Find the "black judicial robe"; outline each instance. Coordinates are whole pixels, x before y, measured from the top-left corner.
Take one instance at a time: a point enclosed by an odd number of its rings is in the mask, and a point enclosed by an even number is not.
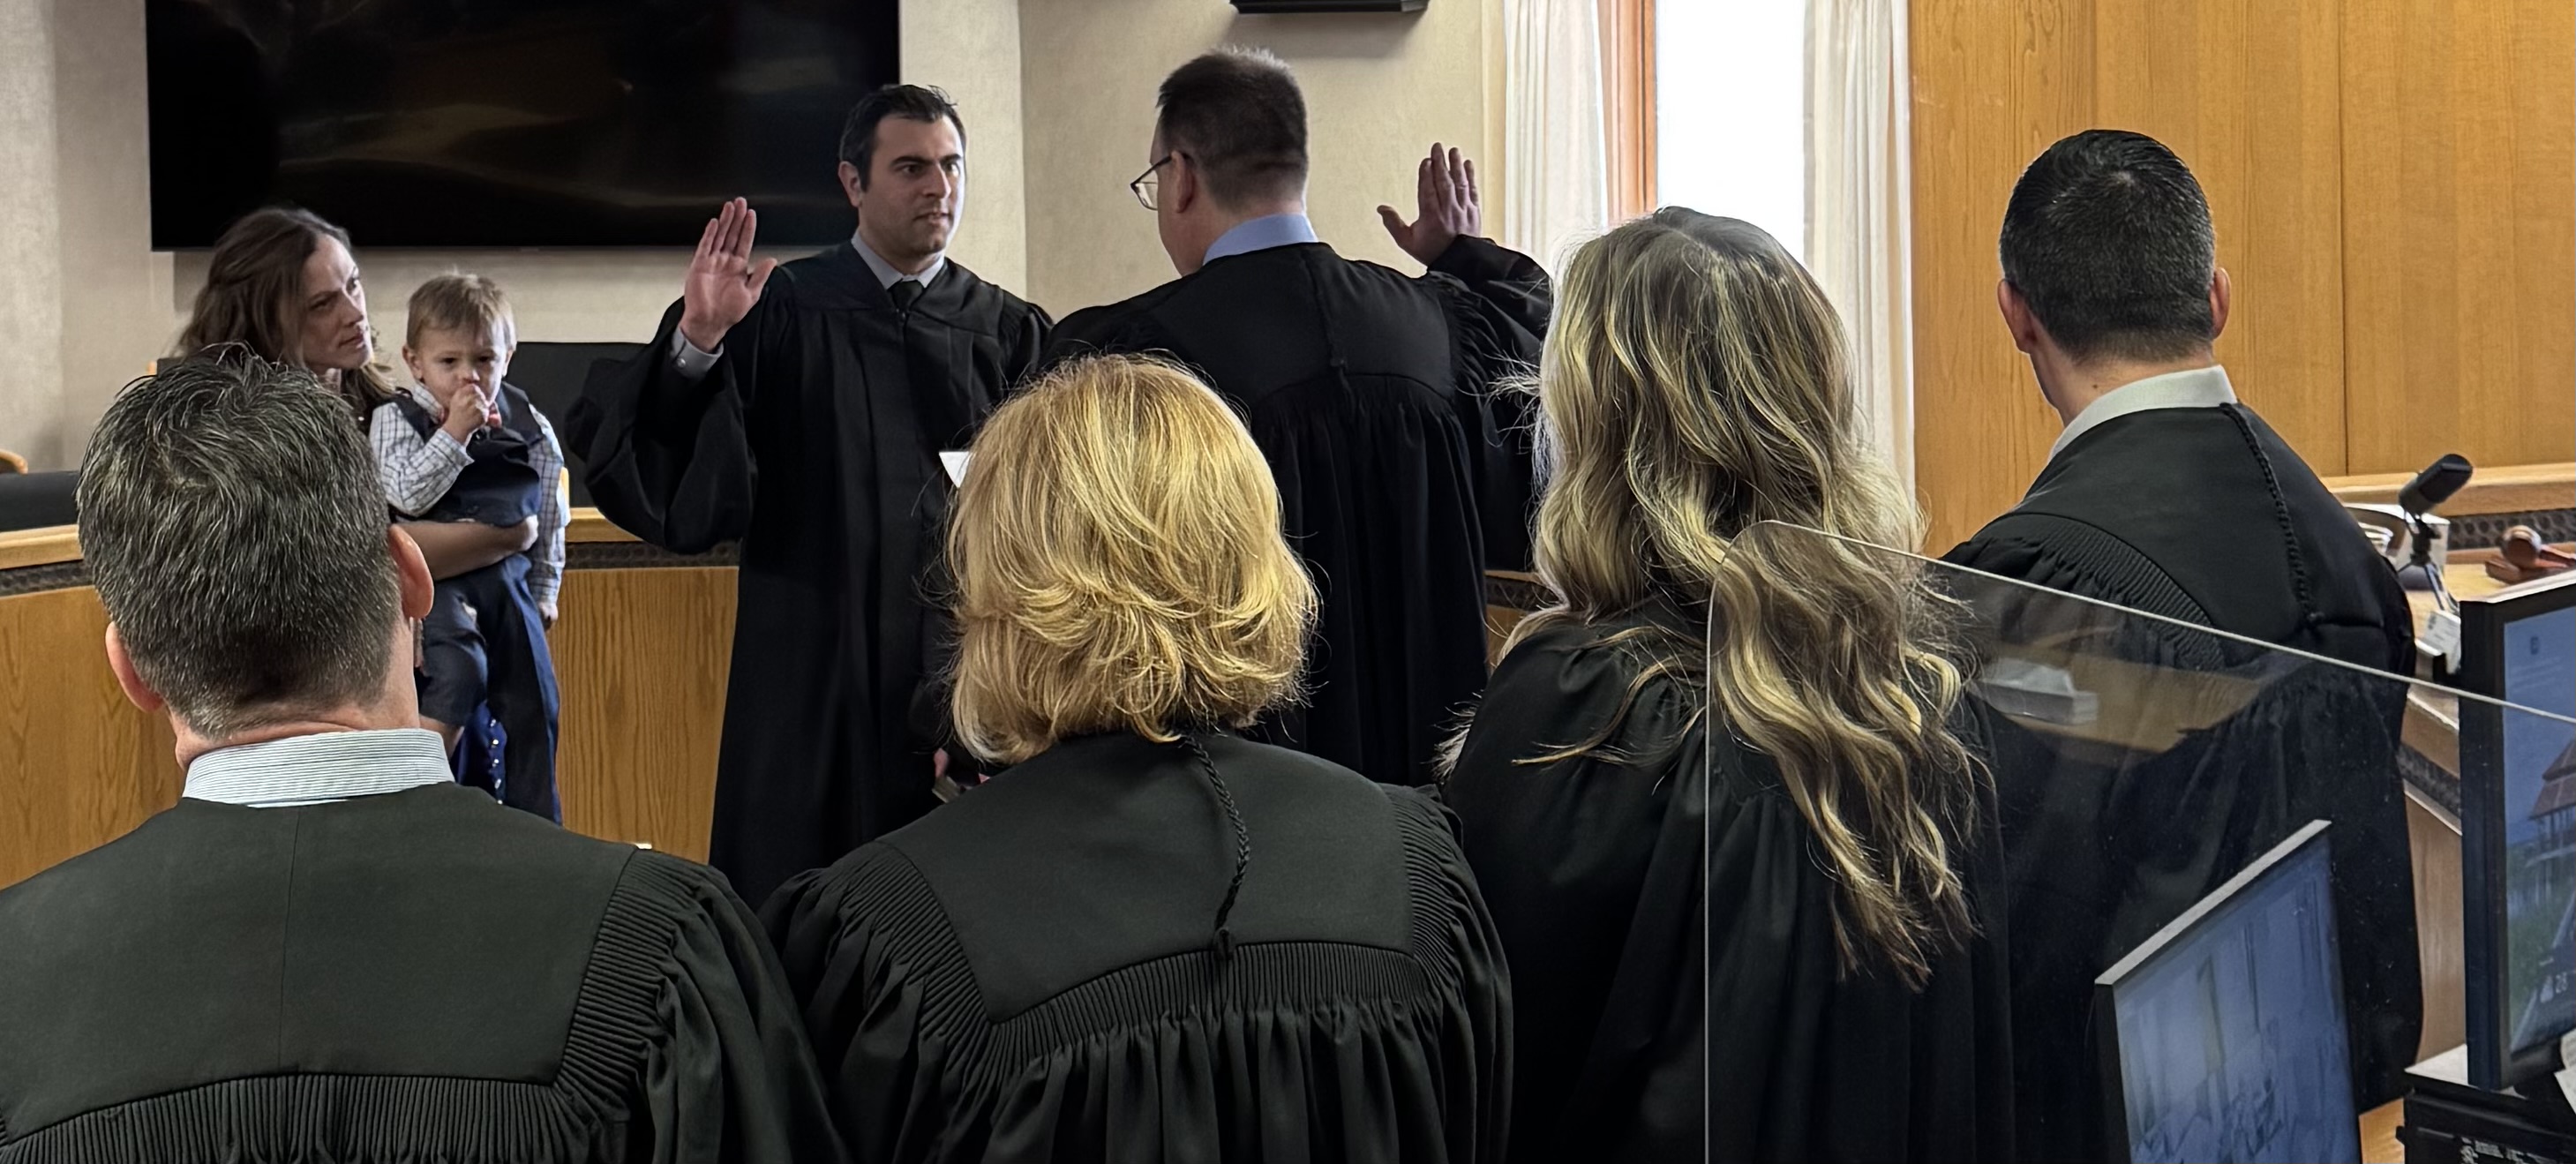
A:
[[[1386,782],[1423,783],[1439,743],[1483,685],[1487,647],[1482,570],[1528,567],[1532,492],[1528,397],[1496,389],[1497,381],[1534,365],[1553,302],[1546,274],[1533,261],[1483,239],[1461,236],[1419,280],[1375,264],[1342,259],[1320,242],[1231,255],[1134,299],[1068,316],[1048,348],[1047,364],[1092,351],[1168,353],[1196,369],[1244,415],[1281,491],[1286,538],[1310,569],[1321,592],[1320,623],[1308,656],[1311,699],[1264,724],[1263,739],[1314,753]]]
[[[605,516],[645,540],[685,554],[740,540],[737,621],[716,792],[710,860],[756,901],[794,873],[821,866],[932,808],[930,738],[914,721],[913,705],[937,646],[936,615],[923,590],[952,491],[937,453],[966,448],[982,420],[1032,366],[1049,325],[1045,314],[951,260],[907,312],[898,310],[855,249],[848,244],[778,267],[755,309],[727,335],[718,365],[694,384],[670,369],[668,353],[681,308],[675,304],[643,353],[595,373],[561,427],[584,461],[590,490]]]
[[[0,893],[0,1161],[451,1162],[705,1161],[827,1164],[842,1157],[792,998],[753,916],[715,871],[670,856],[576,836],[461,785],[439,785],[327,804],[259,809],[185,799],[125,836]]]
[[[2164,755],[2072,748],[2005,724],[1996,733],[1996,772],[2010,885],[2022,1156],[2026,1159],[2099,1158],[2107,1138],[2090,1016],[2092,978],[2290,832],[2319,816],[2333,821],[2330,839],[2357,1098],[2365,1108],[2394,1097],[2419,1045],[2421,1002],[2403,793],[2395,762],[2405,701],[2402,687],[2133,617],[2092,649],[2155,667],[2226,673],[2262,688],[2262,698]],[[2111,419],[2079,437],[2049,461],[2022,503],[1946,556],[1954,564],[2387,672],[2412,672],[2412,619],[2393,572],[2298,455],[2250,409],[2236,405],[2148,411]],[[1988,620],[2014,620],[2013,593],[1997,588],[1982,595]]]
[[[1644,656],[1604,640],[1625,630],[1689,625],[1688,617],[1662,607],[1596,626],[1559,625],[1533,634],[1502,659],[1444,790],[1503,939],[1515,987],[1516,1047],[1512,1158],[1516,1161],[1809,1161],[1998,1160],[2010,1155],[2013,1102],[1999,851],[1990,820],[1957,844],[1980,932],[1939,957],[1921,992],[1877,973],[1838,974],[1831,879],[1773,764],[1723,731],[1712,755],[1706,698],[1667,676],[1636,686]],[[1519,762],[1595,737],[1630,700],[1605,752],[1542,765]]]
[[[1511,1068],[1511,993],[1494,933],[1445,811],[1424,793],[1374,784],[1326,761],[1216,732],[1198,735],[1249,836],[1240,895],[1223,923],[1231,954],[1219,952],[1216,930],[1238,848],[1214,782],[1182,745],[1118,733],[1069,740],[825,869],[792,880],[763,910],[805,1011],[853,1155],[863,1162],[1332,1161],[1432,1164],[1502,1159]]]

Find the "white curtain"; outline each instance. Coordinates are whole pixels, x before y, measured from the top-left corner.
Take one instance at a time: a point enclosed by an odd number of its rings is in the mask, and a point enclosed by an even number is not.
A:
[[[1505,106],[1501,242],[1558,271],[1569,247],[1605,228],[1610,208],[1606,115],[1598,0],[1504,0]]]
[[[1854,349],[1855,375],[1875,438],[1910,491],[1914,484],[1910,288],[1910,100],[1906,0],[1808,0],[1808,266],[1842,315]]]

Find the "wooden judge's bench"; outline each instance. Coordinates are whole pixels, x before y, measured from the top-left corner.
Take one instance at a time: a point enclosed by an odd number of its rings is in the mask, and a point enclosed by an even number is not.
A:
[[[569,528],[560,620],[551,635],[562,696],[559,781],[568,826],[594,837],[644,843],[694,860],[705,858],[735,614],[735,562],[727,551],[684,557],[643,544],[588,509],[577,509]],[[125,701],[102,658],[105,615],[87,579],[75,529],[61,527],[0,535],[0,888],[114,838],[176,801],[182,785],[167,724]],[[2411,701],[2407,723],[2409,816],[2425,996],[2425,1053],[2456,1046],[2463,1038],[2456,707],[2429,691]],[[2446,506],[2457,547],[2445,575],[2456,594],[2477,595],[2498,587],[2481,566],[2506,523],[2538,524],[2553,543],[2576,539],[2576,463],[2489,471]],[[1530,576],[1498,572],[1488,578],[1489,621],[1495,641],[1545,594]],[[2395,1104],[2363,1119],[2365,1159],[2396,1160]],[[2404,479],[2400,476],[2329,481],[2347,501],[2388,501]]]
[[[569,526],[560,619],[550,634],[562,700],[558,771],[566,826],[599,838],[638,842],[698,861],[707,854],[716,764],[735,621],[735,560],[729,548],[698,556],[679,555],[642,543],[589,508],[576,508]],[[105,614],[87,578],[74,528],[0,533],[0,772],[0,888],[119,836],[177,800],[182,784],[167,723],[128,704],[103,661]],[[1494,642],[1542,593],[1528,575],[1497,573],[1487,587]]]
[[[596,837],[639,842],[694,859],[704,860],[735,613],[734,561],[723,553],[688,558],[645,545],[584,508],[569,525],[560,618],[550,636],[562,694],[559,773],[567,826]],[[182,784],[167,723],[127,703],[103,660],[105,614],[87,580],[74,529],[61,528],[0,535],[0,749],[0,887],[119,836],[177,799]]]
[[[734,622],[734,561],[726,550],[692,558],[645,545],[588,509],[577,509],[569,527],[561,619],[551,635],[562,695],[560,779],[567,824],[581,832],[704,859]],[[73,528],[0,533],[0,887],[114,838],[175,801],[181,785],[167,726],[126,703],[103,662],[105,615],[88,583]],[[2497,524],[2542,513],[2576,521],[2576,463],[2488,471],[2444,508],[2458,533]],[[2457,925],[2457,823],[2420,795],[2417,870],[2448,870],[2449,883],[2419,884],[2419,912],[2447,910],[2447,924],[2427,915],[2427,948],[2452,951],[2447,965],[2426,964],[2427,981],[2458,982],[2456,933],[2433,940],[2439,924]],[[2456,716],[2441,707],[2420,706],[2408,725],[2408,743],[2456,772]],[[1489,616],[1497,637],[1544,596],[1534,578],[1498,572],[1488,579]],[[2489,550],[2456,553],[2451,585],[2469,595],[2494,587],[2477,565]],[[2351,501],[2385,500],[2403,478],[2346,478],[2336,490]],[[2427,1021],[2427,1038],[2458,1042],[2456,995]],[[2552,541],[2576,536],[2551,528]]]

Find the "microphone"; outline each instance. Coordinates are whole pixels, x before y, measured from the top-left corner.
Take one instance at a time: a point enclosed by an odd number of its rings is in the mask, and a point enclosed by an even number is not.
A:
[[[2424,516],[2457,493],[2473,476],[2473,465],[2458,453],[2444,455],[2418,474],[2400,490],[2397,501],[2401,508],[2411,515]]]
[[[2473,464],[2455,452],[2443,455],[2408,482],[2399,492],[2398,503],[2412,528],[2410,562],[2398,572],[2400,581],[2406,588],[2430,590],[2436,607],[2418,646],[2437,656],[2451,657],[2458,645],[2459,607],[2442,578],[2442,565],[2434,560],[2435,536],[2428,513],[2456,494],[2473,476]]]

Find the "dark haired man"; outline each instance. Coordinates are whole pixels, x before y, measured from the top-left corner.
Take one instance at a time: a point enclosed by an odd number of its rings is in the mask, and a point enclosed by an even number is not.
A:
[[[2151,137],[2096,129],[2059,141],[2029,166],[2011,196],[2001,234],[1998,304],[2016,346],[2027,356],[2044,397],[2067,425],[2026,499],[1948,555],[1953,562],[2369,667],[2402,672],[2412,667],[2411,626],[2402,594],[2356,525],[2287,443],[2238,399],[2212,348],[2228,318],[2233,293],[2227,271],[2215,263],[2214,229],[2199,185],[2181,161]]]
[[[2286,442],[2238,398],[2212,347],[2230,315],[2232,284],[2215,259],[2214,229],[2200,185],[2173,152],[2143,134],[2095,129],[2056,142],[2027,168],[2011,195],[2001,231],[1999,308],[2064,429],[2026,499],[1947,555],[1953,564],[2379,670],[2412,671],[2412,619],[2394,575],[2349,516]],[[2318,664],[2290,677],[2257,647],[2135,618],[2117,650],[2158,668],[2247,672],[2249,699],[2192,738],[2155,754],[2060,753],[2050,741],[2000,729],[1996,773],[2010,877],[2017,1094],[2025,1159],[2098,1157],[2121,1129],[2103,1128],[2088,1015],[2092,978],[2282,837],[2317,816],[2334,821],[2333,862],[2358,1101],[2389,1099],[2418,1047],[2420,996],[2402,790],[2393,765],[2403,695],[2398,683]]]
[[[855,105],[840,143],[839,179],[858,219],[850,243],[785,265],[752,258],[757,213],[738,198],[705,228],[683,294],[644,353],[596,372],[561,427],[580,455],[602,513],[645,540],[686,553],[738,539],[741,553],[736,639],[719,765],[711,860],[754,898],[931,808],[935,738],[912,713],[935,640],[921,585],[953,487],[941,454],[964,449],[983,417],[1033,365],[1050,325],[1045,313],[944,257],[962,204],[966,172],[965,131],[955,108],[936,89],[890,85]]]
[[[80,544],[109,621],[105,660],[130,699],[172,726],[185,794],[128,835],[0,892],[0,1160],[604,1160],[826,1162],[840,1158],[820,1079],[775,956],[721,874],[682,859],[576,835],[454,782],[440,738],[420,728],[412,677],[433,582],[409,535],[389,525],[374,459],[344,400],[304,371],[248,357],[173,362],[114,401],[93,434],[79,486]]]
[[[1163,81],[1147,171],[1133,183],[1180,278],[1130,300],[1069,316],[1049,350],[1048,363],[1086,352],[1168,352],[1192,366],[1244,413],[1281,489],[1287,537],[1311,568],[1322,596],[1308,704],[1264,726],[1268,740],[1321,755],[1383,782],[1426,782],[1437,745],[1484,685],[1486,643],[1482,570],[1526,567],[1531,480],[1524,402],[1493,392],[1497,379],[1534,363],[1552,303],[1546,274],[1532,261],[1483,239],[1473,165],[1436,145],[1418,168],[1419,219],[1408,224],[1390,207],[1379,210],[1396,242],[1431,271],[1419,279],[1335,254],[1304,217],[1308,130],[1301,91],[1284,62],[1261,50],[1220,49],[1183,64]]]

